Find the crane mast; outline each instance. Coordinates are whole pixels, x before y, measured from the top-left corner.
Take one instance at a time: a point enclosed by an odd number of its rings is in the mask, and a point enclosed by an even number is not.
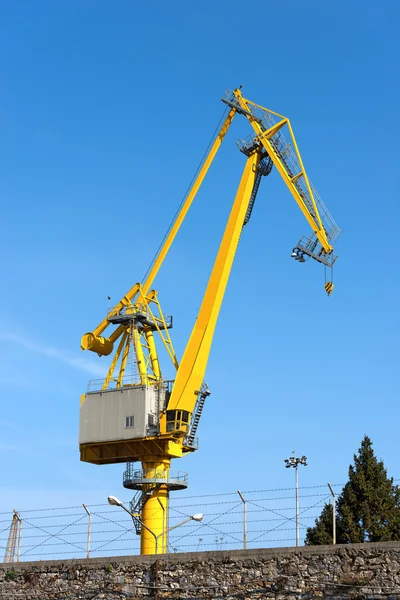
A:
[[[301,263],[311,258],[331,269],[336,260],[332,245],[340,231],[308,178],[289,119],[244,98],[240,89],[225,93],[222,99],[229,111],[174,222],[143,283],[136,283],[112,309],[96,328],[82,337],[81,348],[104,356],[113,355],[107,375],[101,382],[90,383],[87,391],[81,398],[80,433],[80,459],[97,465],[128,462],[124,476],[124,487],[138,491],[131,505],[131,513],[139,516],[134,521],[137,533],[141,534],[141,553],[148,554],[166,551],[168,542],[168,509],[169,491],[187,488],[187,474],[171,472],[171,459],[181,457],[198,449],[196,434],[205,401],[210,392],[204,378],[217,320],[243,227],[249,222],[261,180],[275,167],[310,225],[312,234],[302,237],[292,250],[292,257]],[[238,149],[247,157],[234,201],[197,318],[180,362],[176,355],[170,333],[173,323],[172,317],[164,314],[153,283],[218,150],[236,114],[246,117],[252,128],[251,136],[237,141]],[[164,377],[160,364],[158,350],[160,342],[171,361],[175,377],[169,380]],[[334,284],[328,280],[324,285],[329,296]],[[134,469],[133,462],[141,462],[142,469]],[[289,135],[290,143],[286,142],[284,134]]]

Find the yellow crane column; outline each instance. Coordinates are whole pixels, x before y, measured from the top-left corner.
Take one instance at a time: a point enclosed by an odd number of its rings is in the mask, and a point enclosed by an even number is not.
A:
[[[167,549],[168,539],[167,529],[168,525],[169,495],[169,490],[168,483],[154,483],[154,480],[164,481],[169,479],[170,461],[169,457],[157,461],[143,462],[143,473],[145,478],[152,480],[152,482],[144,486],[143,493],[143,502],[141,518],[143,526],[141,532],[141,554],[152,554],[165,553]]]

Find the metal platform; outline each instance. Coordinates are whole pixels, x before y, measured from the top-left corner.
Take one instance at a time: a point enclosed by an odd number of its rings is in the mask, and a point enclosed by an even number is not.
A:
[[[152,318],[145,312],[137,309],[134,313],[119,312],[119,313],[110,315],[107,319],[110,323],[119,325],[122,324],[129,324],[132,320],[136,322],[140,328],[145,326],[150,327],[151,331],[170,329],[173,327],[173,319],[172,315],[165,315],[165,326],[161,319],[157,318]]]
[[[188,433],[183,440],[183,444],[182,451],[184,453],[191,452],[199,449],[199,438],[195,436],[195,437],[189,435]]]
[[[313,259],[331,268],[336,261],[338,257],[333,252],[329,254],[325,253],[321,245],[315,237],[311,238],[305,237],[307,236],[303,236],[298,243],[293,249],[293,253],[296,253],[303,258],[304,254]]]
[[[188,474],[181,471],[171,471],[162,473],[156,472],[152,469],[140,470],[134,468],[133,464],[128,464],[126,470],[123,475],[123,484],[125,488],[135,490],[142,490],[151,485],[164,485],[170,490],[182,490],[188,488]]]

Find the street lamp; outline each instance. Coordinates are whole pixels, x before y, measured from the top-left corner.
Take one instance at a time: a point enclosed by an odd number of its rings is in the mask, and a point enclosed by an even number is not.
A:
[[[86,558],[90,558],[90,540],[91,532],[92,516],[90,512],[85,504],[82,504],[82,505],[88,516],[88,521],[87,540],[87,551]]]
[[[247,547],[247,502],[240,490],[236,490],[243,504],[243,548],[246,549]]]
[[[286,468],[291,468],[291,467],[295,468],[296,493],[296,547],[300,546],[299,545],[299,520],[298,483],[298,466],[300,465],[307,466],[307,456],[297,457],[292,456],[288,459],[285,458]]]
[[[304,255],[304,253],[299,251],[297,248],[294,248],[292,252],[291,257],[300,262],[303,263],[305,262]]]
[[[166,535],[171,531],[191,521],[201,522],[203,518],[203,513],[197,513],[187,518],[183,521],[167,529],[165,532],[163,530],[160,534],[156,534],[149,528],[144,524],[139,513],[133,513],[125,507],[125,506],[117,497],[113,496],[108,496],[108,503],[111,505],[120,507],[128,513],[132,518],[138,520],[142,527],[143,527],[154,537],[156,554],[158,554],[158,541],[160,537]]]

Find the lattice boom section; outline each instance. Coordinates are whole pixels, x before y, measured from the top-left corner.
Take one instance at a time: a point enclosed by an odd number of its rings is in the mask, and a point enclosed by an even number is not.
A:
[[[298,155],[292,144],[286,141],[283,131],[288,126],[286,125],[271,137],[270,141],[275,150],[285,167],[290,177],[294,177],[302,172]],[[327,236],[330,241],[337,239],[340,233],[340,229],[336,223],[323,202],[314,185],[309,181],[310,185],[323,227]],[[263,130],[267,130],[280,121],[281,117],[274,115],[267,110],[249,103],[249,108],[251,113],[259,123]],[[293,183],[306,205],[317,225],[318,223],[312,201],[304,175],[302,175]],[[233,94],[228,91],[225,95],[231,105],[236,105],[240,108]],[[238,143],[248,145],[250,139],[246,138],[247,139]],[[290,130],[288,130],[291,138]]]

